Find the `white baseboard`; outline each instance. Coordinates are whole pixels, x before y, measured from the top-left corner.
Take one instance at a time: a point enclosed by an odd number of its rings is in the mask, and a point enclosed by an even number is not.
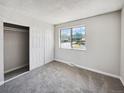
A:
[[[4,84],[4,81],[1,81],[0,84],[0,86]]]
[[[16,67],[12,69],[8,70],[4,72],[5,74],[11,72],[15,70],[20,69],[26,66],[28,66],[28,64],[24,64],[24,65]]]
[[[65,60],[55,59],[55,61],[62,62],[72,66],[74,66],[84,69],[94,72],[102,74],[108,76],[113,77],[119,79],[120,79],[120,76],[119,76],[105,72],[93,69],[86,67],[85,67],[78,65],[70,63],[72,62],[63,61]]]
[[[124,81],[121,76],[120,79],[124,87]]]

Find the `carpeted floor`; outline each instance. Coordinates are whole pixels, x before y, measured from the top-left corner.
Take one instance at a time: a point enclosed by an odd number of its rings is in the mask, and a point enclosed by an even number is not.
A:
[[[0,87],[0,93],[124,93],[124,88],[121,83],[120,80],[114,78],[99,74],[86,70],[75,67],[70,66],[66,64],[58,62],[52,62],[50,63],[49,63],[28,73],[6,83]]]
[[[12,78],[25,72],[29,71],[29,66],[24,66],[26,67],[23,67],[19,69],[13,71],[5,74],[4,76],[5,80],[8,80]]]

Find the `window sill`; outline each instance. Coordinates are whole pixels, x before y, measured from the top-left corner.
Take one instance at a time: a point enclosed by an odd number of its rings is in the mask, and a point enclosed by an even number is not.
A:
[[[62,49],[73,50],[77,50],[84,51],[88,49],[84,48],[80,49],[76,48],[59,48]]]

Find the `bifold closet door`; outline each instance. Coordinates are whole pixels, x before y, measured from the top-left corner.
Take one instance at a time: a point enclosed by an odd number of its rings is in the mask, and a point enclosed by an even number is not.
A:
[[[10,30],[9,31],[5,30],[4,31],[4,72],[7,72],[15,69],[18,68],[22,67],[29,64],[29,32],[14,31]]]
[[[3,75],[4,71],[4,67],[3,56],[3,23],[0,18],[0,85],[3,84],[4,80],[4,73]]]

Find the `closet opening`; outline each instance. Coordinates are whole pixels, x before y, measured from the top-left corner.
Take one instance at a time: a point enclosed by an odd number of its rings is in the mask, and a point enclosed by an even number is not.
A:
[[[8,23],[5,23],[3,24],[4,28],[4,77],[5,81],[13,78],[25,72],[29,71],[30,67],[29,69],[29,27],[17,25]]]

